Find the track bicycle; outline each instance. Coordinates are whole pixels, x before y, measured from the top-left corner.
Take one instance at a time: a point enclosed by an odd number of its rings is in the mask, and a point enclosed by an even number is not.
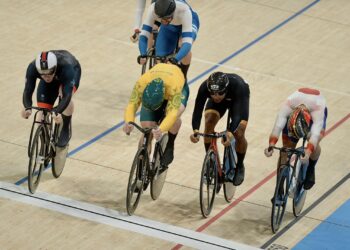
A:
[[[161,161],[168,139],[168,135],[164,134],[161,139],[155,143],[153,154],[152,161],[149,161],[150,154],[149,150],[150,150],[149,146],[152,140],[152,128],[143,128],[133,122],[129,122],[129,124],[133,125],[143,134],[143,141],[134,158],[131,168],[128,182],[126,203],[127,213],[131,216],[136,209],[140,200],[142,194],[147,188],[150,182],[150,193],[153,200],[156,200],[160,195],[166,178],[167,170],[167,166],[162,166]]]
[[[296,149],[281,147],[272,147],[272,148],[280,151],[280,160],[282,152],[287,154],[287,160],[286,164],[281,165],[278,171],[278,173],[274,195],[272,199],[271,226],[273,233],[275,233],[278,231],[283,219],[287,203],[288,197],[293,198],[293,213],[296,218],[301,212],[305,202],[307,191],[303,187],[304,182],[306,177],[307,165],[301,163],[301,157],[305,155],[304,150],[305,140],[303,140],[302,146]]]
[[[216,194],[220,191],[222,184],[223,186],[225,199],[228,203],[231,202],[236,190],[236,186],[234,186],[232,182],[236,169],[237,157],[235,149],[235,139],[233,139],[230,146],[224,148],[223,167],[220,162],[220,158],[217,146],[217,139],[222,138],[226,139],[226,131],[218,133],[207,134],[201,133],[196,133],[197,136],[199,136],[211,138],[211,143],[209,148],[205,156],[203,164],[201,173],[200,186],[200,206],[203,217],[207,218],[212,210]]]
[[[57,178],[61,175],[64,168],[68,150],[68,145],[64,147],[60,147],[56,146],[62,125],[63,124],[57,124],[53,122],[52,111],[49,109],[37,107],[30,107],[33,109],[37,110],[35,114],[31,130],[28,146],[28,155],[29,159],[28,170],[28,188],[30,193],[34,194],[39,184],[44,168],[48,168],[51,160],[52,172],[53,176]]]

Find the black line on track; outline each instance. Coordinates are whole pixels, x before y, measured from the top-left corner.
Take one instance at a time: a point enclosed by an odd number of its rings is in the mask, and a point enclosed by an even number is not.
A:
[[[300,220],[313,209],[317,206],[323,201],[338,188],[347,181],[350,177],[350,173],[349,173],[345,176],[337,183],[326,192],[319,198],[306,209],[296,218],[293,220],[288,224],[281,230],[276,233],[271,239],[264,243],[261,247],[263,249],[267,248],[270,245],[285,233]]]

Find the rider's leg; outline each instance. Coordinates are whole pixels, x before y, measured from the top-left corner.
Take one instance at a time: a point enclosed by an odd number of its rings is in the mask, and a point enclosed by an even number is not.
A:
[[[157,125],[158,124],[154,121],[141,121],[140,124],[141,122],[141,127],[143,128],[147,128],[156,127]],[[148,149],[149,155],[151,154],[152,150],[152,143],[153,135],[151,132],[150,137],[148,143]],[[142,135],[139,141],[139,148],[141,147],[143,143],[144,135]]]
[[[168,141],[166,147],[164,151],[163,159],[162,160],[162,164],[165,166],[169,165],[172,162],[174,158],[174,143],[177,136],[178,132],[180,129],[182,123],[181,116],[184,111],[186,107],[185,107],[182,103],[177,115],[177,119],[175,123],[172,127],[168,132]]]
[[[68,144],[71,137],[72,132],[71,125],[72,116],[74,111],[74,103],[72,98],[69,104],[62,114],[63,123],[62,128],[57,144],[58,147],[64,147]]]
[[[190,66],[192,56],[192,52],[191,51],[181,60],[180,67],[183,73],[185,78],[187,79],[187,73]]]
[[[234,136],[236,140],[236,144],[237,162],[237,167],[235,176],[233,182],[235,186],[241,185],[244,180],[244,176],[245,172],[244,163],[243,163],[247,149],[248,144],[246,139],[245,136],[245,132],[247,124],[247,121],[242,120],[234,133]]]
[[[205,134],[209,134],[214,132],[215,127],[220,119],[220,113],[216,110],[211,109],[207,109],[205,112],[205,125],[204,132]],[[204,143],[205,149],[207,152],[209,148],[211,143],[211,138],[204,137]]]
[[[321,153],[321,148],[319,143],[323,137],[321,136],[320,140],[319,140],[318,144],[315,149],[310,156],[309,161],[309,166],[308,164],[305,180],[304,185],[304,189],[307,190],[311,189],[315,183],[315,166],[318,160]]]

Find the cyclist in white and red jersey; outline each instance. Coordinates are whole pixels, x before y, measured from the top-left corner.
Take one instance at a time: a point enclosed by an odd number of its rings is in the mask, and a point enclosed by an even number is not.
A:
[[[277,142],[280,134],[282,131],[282,137],[283,147],[291,148],[295,148],[299,139],[306,138],[308,142],[305,152],[305,156],[301,158],[304,163],[309,162],[306,175],[306,179],[304,183],[304,189],[308,190],[315,184],[315,166],[320,155],[321,149],[319,144],[324,135],[326,127],[327,111],[325,98],[321,95],[319,90],[307,88],[301,88],[288,97],[282,106],[277,117],[274,127],[269,138],[269,147],[265,149],[265,156],[270,157],[273,153],[272,145],[273,147]],[[279,161],[281,165],[286,163],[285,154],[283,154]]]

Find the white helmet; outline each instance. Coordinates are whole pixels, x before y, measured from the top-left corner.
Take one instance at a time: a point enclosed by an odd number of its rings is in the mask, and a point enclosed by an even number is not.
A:
[[[44,75],[51,75],[55,73],[57,66],[57,60],[56,56],[53,52],[49,52],[43,51],[37,56],[35,62],[36,68],[39,74]]]

